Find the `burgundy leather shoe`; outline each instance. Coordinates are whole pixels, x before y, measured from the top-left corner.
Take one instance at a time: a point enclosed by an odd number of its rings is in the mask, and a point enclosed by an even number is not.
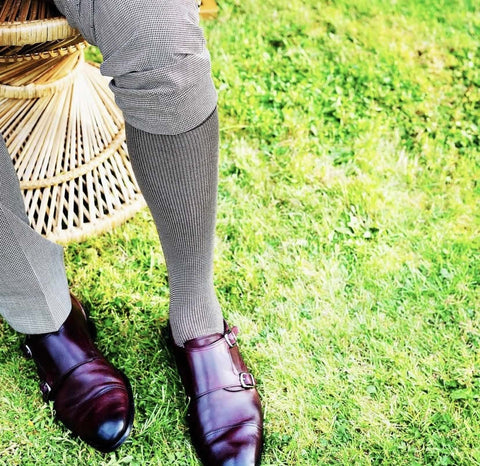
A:
[[[260,401],[255,385],[255,379],[248,371],[239,352],[236,339],[238,330],[235,326],[230,330],[225,322],[224,334],[217,333],[187,341],[184,348],[174,345],[176,361],[186,392],[190,399],[188,411],[188,419],[192,441],[202,462],[207,466],[252,466],[259,465],[263,439],[263,419]]]
[[[28,335],[23,346],[25,355],[34,359],[41,380],[40,388],[46,401],[53,400],[57,418],[71,431],[93,447],[103,452],[113,451],[125,441],[132,428],[134,413],[133,397],[128,379],[108,362],[94,344],[88,328],[87,317],[79,301],[72,296],[72,310],[64,324],[55,332],[38,335]]]

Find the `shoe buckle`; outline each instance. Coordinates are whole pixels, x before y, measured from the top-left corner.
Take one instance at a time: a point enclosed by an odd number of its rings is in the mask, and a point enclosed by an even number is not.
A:
[[[256,383],[254,376],[250,373],[246,372],[242,372],[239,374],[239,378],[241,386],[246,389],[250,389],[255,387]]]
[[[25,343],[23,344],[22,344],[21,348],[24,355],[27,359],[31,359],[33,356],[32,352],[29,346]]]
[[[48,401],[49,399],[50,394],[52,390],[50,386],[47,382],[43,382],[41,383],[40,384],[40,390],[41,390],[44,401]]]
[[[229,347],[232,348],[237,345],[236,335],[231,331],[227,331],[229,332],[225,333],[224,337]]]

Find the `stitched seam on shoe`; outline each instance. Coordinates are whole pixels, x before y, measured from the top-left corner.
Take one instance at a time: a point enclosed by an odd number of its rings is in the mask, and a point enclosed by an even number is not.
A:
[[[182,349],[186,352],[200,352],[207,351],[214,347],[219,346],[223,343],[228,347],[228,345],[225,340],[223,336],[217,340],[205,346],[189,348],[180,348]]]
[[[262,430],[260,426],[258,424],[250,422],[246,422],[244,423],[240,423],[234,424],[220,428],[217,429],[209,432],[205,435],[205,439],[206,439],[216,433],[217,433],[237,427],[247,426],[251,426],[256,428],[256,429],[260,431]]]
[[[194,399],[196,400],[204,396],[214,392],[226,389],[233,388],[238,388],[242,389],[238,391],[244,390],[248,390],[246,388],[241,386],[242,385],[226,385],[224,386],[217,387],[201,393],[201,394],[195,396]]]
[[[115,382],[116,383],[111,383],[106,387],[105,387],[98,392],[93,399],[94,400],[106,393],[114,389],[121,389],[126,392],[127,391],[123,385]]]
[[[118,383],[112,383],[112,384],[102,389],[97,393],[95,395],[93,398],[89,398],[88,403],[90,407],[92,407],[92,403],[90,402],[94,401],[106,393],[107,393],[112,390],[118,388],[128,393],[124,386]]]
[[[49,399],[53,399],[58,390],[69,376],[78,368],[95,360],[99,359],[99,356],[95,356],[87,360],[81,362],[75,365],[68,369],[65,373],[60,375],[56,380],[52,382],[51,390],[49,394]],[[42,382],[48,383],[48,380],[42,380]],[[42,370],[46,373],[45,371],[42,365]]]

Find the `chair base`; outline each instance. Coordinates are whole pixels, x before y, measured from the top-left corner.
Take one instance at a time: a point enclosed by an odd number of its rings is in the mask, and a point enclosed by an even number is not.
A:
[[[53,241],[63,243],[82,240],[89,236],[103,232],[123,222],[135,214],[145,203],[135,180],[128,156],[125,140],[123,116],[114,101],[114,97],[107,85],[108,78],[101,76],[97,67],[84,62],[83,54],[79,54],[79,63],[60,79],[43,84],[18,86],[0,85],[0,130],[5,140],[17,172],[24,197],[28,217],[34,230]]]

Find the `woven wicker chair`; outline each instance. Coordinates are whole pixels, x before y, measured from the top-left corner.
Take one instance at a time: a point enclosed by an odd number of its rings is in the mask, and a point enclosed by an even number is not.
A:
[[[62,243],[83,239],[89,235],[107,230],[129,218],[143,206],[144,202],[134,178],[126,150],[123,118],[107,85],[108,79],[101,76],[97,67],[84,62],[83,53],[86,43],[76,30],[70,27],[51,2],[36,0],[0,0],[0,130],[5,140],[19,178],[29,220],[34,229],[51,240]]]

